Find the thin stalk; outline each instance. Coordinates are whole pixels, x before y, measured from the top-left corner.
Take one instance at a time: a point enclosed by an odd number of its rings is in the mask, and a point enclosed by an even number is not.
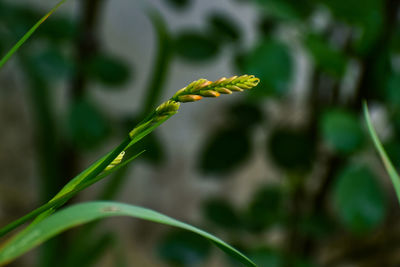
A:
[[[9,51],[0,61],[0,67],[1,69],[4,65],[18,49],[22,46],[37,29],[44,21],[62,5],[67,0],[62,0],[54,7],[44,16],[18,41]]]
[[[41,214],[45,212],[44,216],[40,216],[35,223],[51,215],[55,210],[61,206],[68,200],[77,193],[82,190],[103,178],[105,176],[99,175],[120,153],[130,147],[152,131],[172,116],[172,115],[167,116],[160,120],[154,123],[151,123],[156,115],[156,113],[151,113],[153,114],[150,119],[142,124],[140,124],[132,130],[129,136],[122,141],[120,145],[98,161],[93,164],[94,168],[86,175],[85,171],[83,172],[84,176],[82,177],[79,175],[70,181],[52,200],[40,207],[0,229],[0,237],[1,237],[21,225]],[[147,127],[141,128],[144,125],[148,125]],[[77,177],[82,180],[77,181]],[[140,131],[134,131],[140,129]]]
[[[398,174],[384,148],[376,132],[371,120],[369,113],[368,107],[366,102],[363,103],[364,114],[367,124],[368,129],[371,137],[384,165],[385,168],[389,175],[397,196],[400,205],[400,177]]]
[[[104,177],[100,176],[96,178],[96,176],[102,172],[112,161],[120,152],[122,152],[129,143],[131,141],[130,138],[126,138],[117,148],[113,150],[105,160],[91,173],[86,177],[88,177],[87,181],[81,185],[79,185],[74,189],[72,191],[68,192],[32,211],[26,215],[16,220],[11,223],[0,229],[0,238],[17,227],[34,218],[40,214],[44,212],[53,208],[59,207],[74,195],[80,191],[86,188]],[[51,214],[50,212],[46,217]]]

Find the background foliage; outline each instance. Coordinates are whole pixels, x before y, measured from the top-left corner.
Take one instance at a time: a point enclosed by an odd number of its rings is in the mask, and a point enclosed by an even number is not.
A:
[[[41,27],[35,36],[18,54],[1,78],[5,88],[16,88],[10,77],[20,81],[23,95],[30,110],[22,108],[31,123],[28,133],[33,140],[37,173],[33,191],[40,203],[45,202],[84,166],[83,161],[126,132],[162,99],[172,77],[184,75],[173,71],[175,62],[203,69],[214,64],[218,59],[228,57],[229,72],[254,74],[262,80],[256,90],[218,107],[218,113],[199,121],[196,112],[188,113],[195,122],[183,122],[173,129],[178,140],[171,146],[165,136],[158,131],[145,138],[137,147],[137,151],[148,150],[141,157],[146,167],[157,172],[157,178],[181,200],[181,206],[173,206],[174,213],[217,233],[249,255],[261,266],[335,266],[349,264],[360,266],[394,266],[398,265],[399,213],[397,201],[369,140],[361,111],[362,100],[367,99],[388,153],[396,167],[400,167],[400,71],[398,61],[400,50],[399,0],[233,0],[223,2],[243,10],[239,14],[249,11],[252,38],[240,17],[230,14],[224,4],[207,13],[200,26],[187,22],[184,27],[173,27],[165,13],[183,16],[202,4],[200,0],[153,0],[154,7],[141,10],[151,23],[155,40],[152,65],[146,75],[147,83],[141,88],[134,88],[137,108],[123,116],[108,111],[106,101],[95,98],[98,88],[105,90],[110,99],[137,79],[144,62],[131,62],[114,51],[108,51],[105,42],[124,42],[120,40],[103,40],[100,28],[112,1],[88,0],[77,2],[74,15],[57,13]],[[187,232],[173,231],[136,225],[143,233],[134,232],[128,227],[122,228],[124,239],[110,228],[95,223],[64,235],[41,246],[38,259],[26,258],[14,264],[50,266],[64,262],[66,266],[97,266],[101,262],[106,265],[129,266],[134,263],[141,266],[235,266],[233,262],[213,254],[209,243]],[[34,4],[29,5],[1,0],[0,5],[0,51],[1,55],[39,19],[44,12]],[[118,198],[141,173],[124,168],[90,196],[102,200]],[[187,161],[179,158],[171,161],[171,151],[182,150],[192,142],[197,142],[199,148],[191,156],[195,163],[185,176],[186,184],[179,177]],[[200,183],[214,185],[214,193],[203,192],[200,198],[185,192],[189,184],[196,189]],[[179,139],[192,123],[203,123],[201,136],[186,137],[186,143]],[[147,204],[154,207],[167,199],[147,183],[147,192],[154,195]],[[22,206],[18,200],[5,196],[0,206],[9,214],[7,207]],[[184,203],[196,198],[194,216],[185,213]],[[147,261],[126,255],[132,250],[120,248],[125,246],[152,259]],[[65,86],[62,107],[58,107],[59,86]],[[127,202],[143,202],[140,198],[128,194]],[[9,93],[5,89],[1,96],[4,104]],[[4,178],[4,187],[20,181],[11,181]],[[130,48],[128,53],[141,54],[141,50]],[[4,162],[0,172],[7,173],[8,165]],[[223,70],[214,78],[229,75]],[[21,213],[17,208],[12,215],[18,217]],[[158,234],[146,236],[155,229]]]

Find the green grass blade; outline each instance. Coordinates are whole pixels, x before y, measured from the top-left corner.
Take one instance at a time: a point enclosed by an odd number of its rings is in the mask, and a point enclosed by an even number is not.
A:
[[[44,16],[20,39],[9,51],[0,61],[0,67],[1,69],[4,65],[11,57],[27,40],[37,29],[44,21],[62,5],[66,0],[62,0],[54,7]]]
[[[0,229],[0,238],[9,232],[44,212],[44,214],[34,221],[36,223],[41,220],[50,215],[58,208],[64,204],[69,199],[84,189],[108,175],[112,172],[117,170],[141,154],[141,152],[129,160],[124,164],[120,164],[121,166],[117,166],[106,173],[102,171],[124,150],[126,150],[146,136],[171,117],[171,115],[161,120],[138,132],[131,137],[126,139],[116,148],[98,160],[65,185],[55,197],[47,203],[32,211],[26,215],[1,228]],[[52,209],[49,212],[48,209]]]
[[[387,154],[383,146],[378,137],[374,127],[372,124],[368,109],[366,102],[365,101],[363,106],[364,110],[364,113],[367,124],[369,131],[369,132],[377,150],[382,160],[386,170],[388,173],[395,189],[396,194],[399,202],[400,204],[400,178],[392,163]]]
[[[57,194],[52,200],[54,200],[73,190],[75,188],[80,184],[94,178],[102,172],[121,152],[126,149],[131,140],[127,138],[116,148],[95,162],[65,185]]]
[[[59,207],[71,198],[83,190],[95,183],[99,181],[110,174],[114,171],[116,171],[124,166],[142,154],[144,151],[139,153],[118,165],[114,168],[97,176],[93,179],[84,183],[80,184],[71,191],[64,194],[58,198],[48,202],[38,208],[34,210],[22,217],[12,222],[5,226],[0,229],[0,237],[5,235],[14,229],[39,215],[38,220],[35,220],[35,224],[50,215],[54,212],[56,207]]]
[[[234,257],[247,266],[256,266],[252,261],[240,252],[220,239],[206,232],[188,224],[179,221],[155,211],[140,207],[121,203],[120,202],[92,202],[75,205],[67,208],[56,213],[17,235],[0,248],[0,265],[8,263],[29,250],[39,245],[54,236],[70,228],[99,219],[103,218],[119,216],[127,216],[141,219],[172,226],[190,231],[200,235],[212,242],[229,254]]]
[[[171,117],[171,115],[155,123],[150,123],[148,127],[145,127],[129,139],[124,140],[119,146],[109,153],[98,160],[65,185],[61,190],[52,200],[56,199],[71,191],[79,185],[79,184],[84,183],[94,178],[100,174],[119,154],[121,152],[128,149],[147,135],[153,131],[159,126]],[[118,170],[113,168],[112,170]]]
[[[127,159],[122,162],[111,169],[107,171],[105,171],[99,175],[95,177],[96,178],[92,181],[96,182],[104,178],[112,173],[113,173],[120,169],[124,167],[138,157],[146,151],[144,150]]]

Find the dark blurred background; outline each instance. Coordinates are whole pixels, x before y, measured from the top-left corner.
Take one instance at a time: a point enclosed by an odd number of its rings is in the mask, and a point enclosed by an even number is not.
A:
[[[71,203],[99,199],[110,199],[148,207],[212,232],[247,254],[261,266],[400,266],[400,209],[392,187],[370,141],[361,111],[362,100],[366,99],[370,105],[374,122],[395,165],[400,166],[400,0],[154,0],[150,1],[106,0],[70,0],[45,22],[0,73],[0,224],[4,225],[47,201],[70,179],[120,141],[135,124],[156,106],[193,80],[204,78],[211,80],[236,74],[253,74],[261,79],[260,85],[252,91],[183,105],[179,113],[136,146],[136,151],[147,151],[130,165],[76,197]],[[240,266],[204,240],[191,234],[143,221],[119,218],[83,226],[54,239],[20,258],[11,266]],[[0,0],[0,55],[4,54],[56,2],[48,0]]]

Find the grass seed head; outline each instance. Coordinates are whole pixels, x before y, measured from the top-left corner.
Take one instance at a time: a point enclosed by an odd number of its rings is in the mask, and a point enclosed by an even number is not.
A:
[[[204,79],[200,79],[191,83],[186,87],[178,91],[171,99],[177,102],[192,102],[200,100],[204,97],[217,97],[221,94],[232,94],[232,92],[241,92],[252,88],[258,85],[260,80],[253,75],[244,75],[240,76],[235,76],[228,78],[223,77],[214,82]]]

